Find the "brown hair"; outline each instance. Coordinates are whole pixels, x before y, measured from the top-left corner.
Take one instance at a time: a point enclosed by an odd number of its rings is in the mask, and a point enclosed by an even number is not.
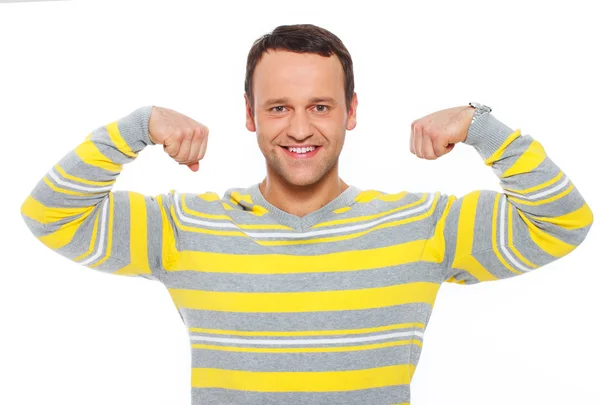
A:
[[[264,52],[270,50],[285,50],[300,53],[313,53],[328,57],[334,54],[338,57],[342,65],[344,73],[345,96],[346,108],[348,112],[354,91],[354,80],[352,59],[347,49],[338,37],[326,29],[310,24],[298,24],[294,25],[282,25],[277,27],[270,33],[266,34],[255,40],[248,54],[245,81],[245,91],[254,115],[253,82],[253,73]]]

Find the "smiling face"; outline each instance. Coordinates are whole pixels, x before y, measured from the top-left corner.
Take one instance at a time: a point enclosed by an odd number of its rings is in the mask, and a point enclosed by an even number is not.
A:
[[[292,52],[280,50],[275,51],[271,50],[263,54],[255,69],[253,79],[254,105],[254,116],[251,110],[249,101],[246,94],[246,127],[257,134],[258,145],[266,160],[267,166],[267,175],[269,179],[297,186],[309,186],[328,179],[337,180],[338,159],[344,143],[346,130],[352,130],[356,125],[357,95],[353,94],[350,112],[346,109],[343,68],[337,56],[324,57],[317,54]]]

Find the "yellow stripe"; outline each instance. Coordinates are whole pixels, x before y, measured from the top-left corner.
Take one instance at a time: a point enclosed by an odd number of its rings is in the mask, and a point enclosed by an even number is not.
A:
[[[499,206],[499,199],[504,195],[500,193],[497,193],[494,202],[493,214],[492,223],[492,233],[491,237],[492,241],[492,248],[496,256],[501,263],[507,268],[511,271],[516,274],[522,274],[523,272],[515,269],[506,261],[500,252],[497,241],[499,234],[497,230],[497,225]]]
[[[408,191],[402,191],[402,192],[391,194],[384,194],[376,198],[380,200],[388,202],[394,202],[398,201],[402,199],[409,194]]]
[[[413,282],[411,283],[382,287],[353,290],[339,290],[327,291],[254,293],[209,291],[169,288],[168,290],[177,308],[186,308],[198,310],[203,310],[237,312],[283,312],[338,311],[377,308],[420,302],[432,305],[440,285],[435,283],[427,282]]]
[[[171,225],[170,219],[167,215],[163,202],[163,195],[158,195],[156,198],[157,203],[160,208],[161,217],[162,221],[162,261],[168,268],[177,256],[173,256],[176,254],[175,240],[175,232]]]
[[[230,201],[235,205],[243,205],[239,202],[246,202],[252,204],[251,211],[246,211],[246,213],[251,214],[257,216],[261,216],[267,213],[268,211],[267,209],[254,203],[251,198],[250,194],[242,194],[237,191],[233,191],[231,195]]]
[[[427,198],[428,194],[423,192],[422,198],[417,201],[389,210],[377,214],[362,216],[354,217],[345,219],[341,219],[318,223],[311,228],[317,228],[336,225],[358,222],[370,220],[375,219],[419,205],[424,202]]]
[[[410,384],[410,376],[415,372],[412,364],[397,365],[359,370],[341,371],[307,372],[258,372],[209,368],[192,368],[191,382],[193,388],[220,388],[264,392],[315,392],[348,391],[406,384]]]
[[[564,174],[562,171],[558,172],[560,173],[550,180],[541,184],[525,189],[520,190],[507,188],[508,187],[503,187],[504,190],[509,191],[516,193],[522,194],[526,194],[548,187],[553,184],[556,183],[563,177]]]
[[[29,195],[26,199],[21,208],[21,213],[43,224],[49,225],[56,221],[58,221],[68,217],[79,215],[87,212],[93,210],[93,207],[79,207],[65,208],[47,207]]]
[[[202,218],[218,220],[225,220],[230,222],[235,223],[231,217],[227,215],[221,214],[209,214],[196,211],[188,207],[186,200],[182,194],[180,198],[182,210],[186,213],[193,217],[197,217]],[[293,228],[284,225],[276,224],[237,224],[238,227],[242,229],[260,229],[273,230],[277,229],[288,230],[293,230]]]
[[[453,195],[450,195],[443,212],[440,217],[435,226],[435,230],[433,236],[428,240],[421,257],[422,261],[438,263],[443,262],[445,255],[445,241],[444,230],[448,215],[452,205],[457,198]]]
[[[527,226],[532,241],[541,249],[550,255],[558,258],[563,256],[575,249],[576,246],[569,244],[545,232],[533,223],[521,212],[517,211],[519,215],[523,220]]]
[[[367,203],[383,195],[384,193],[380,191],[374,190],[366,190],[359,192],[355,198],[354,201],[358,203]]]
[[[466,271],[476,279],[480,281],[497,279],[498,278],[488,271],[476,258],[472,256],[472,251],[475,228],[475,222],[478,203],[481,191],[479,190],[470,193],[462,197],[462,203],[458,221],[455,257],[452,266],[452,268]],[[445,281],[450,282],[456,282],[461,284],[465,284],[464,280],[459,282],[453,277]]]
[[[113,273],[118,275],[147,274],[151,274],[148,258],[147,220],[147,210],[145,196],[140,193],[128,191],[129,203],[130,233],[130,239],[129,243],[130,247],[131,264]]]
[[[116,179],[111,180],[107,181],[93,181],[74,176],[69,174],[57,164],[54,167],[64,178],[78,182],[94,186],[103,186],[103,187],[111,185],[115,183]]]
[[[190,327],[188,331],[193,332],[213,334],[221,334],[241,336],[282,336],[286,337],[297,336],[323,336],[345,334],[361,334],[386,331],[407,328],[419,328],[424,329],[424,324],[417,322],[408,322],[410,323],[395,324],[378,327],[354,329],[334,330],[291,331],[241,331],[233,330],[211,329],[206,328]]]
[[[480,191],[474,191],[462,197],[462,203],[459,214],[455,255],[456,260],[471,254],[474,236],[475,226],[475,219],[478,202],[480,195]]]
[[[126,155],[133,158],[137,157],[138,153],[134,152],[122,137],[118,128],[117,121],[115,121],[105,126],[111,140],[114,145],[120,151]]]
[[[499,178],[504,178],[520,174],[531,172],[543,162],[546,157],[545,151],[542,145],[537,140],[533,140],[527,149],[514,163],[514,164],[503,173]]]
[[[580,229],[593,223],[593,213],[586,202],[582,207],[564,215],[553,217],[542,217],[530,215],[534,219],[555,225],[568,230]]]
[[[421,252],[424,246],[425,240],[417,240],[387,247],[349,251],[310,256],[273,254],[259,254],[253,255],[216,253],[186,250],[187,251],[173,251],[171,259],[165,265],[166,271],[196,271],[253,274],[287,274],[313,272],[329,272],[363,270],[412,263],[419,261]]]
[[[422,348],[422,342],[416,339],[409,340],[405,340],[382,343],[362,345],[350,346],[321,347],[289,348],[259,348],[249,347],[227,346],[200,344],[191,344],[191,348],[222,351],[235,352],[262,353],[302,353],[325,352],[342,352],[353,351],[370,350],[397,346],[401,346],[409,344],[415,344]]]
[[[122,164],[117,164],[101,153],[92,139],[87,139],[74,149],[74,151],[82,161],[89,165],[101,168],[115,174],[119,174],[122,169]]]
[[[485,164],[489,166],[491,165],[499,159],[509,144],[515,139],[521,135],[521,131],[522,130],[518,129],[517,130],[508,136],[500,147],[488,158],[484,161]]]
[[[524,263],[528,266],[534,268],[538,268],[539,266],[534,264],[525,258],[517,249],[513,244],[513,221],[512,219],[513,215],[513,211],[511,206],[509,204],[508,209],[508,245],[513,253]]]
[[[464,280],[458,280],[455,275],[452,276],[445,281],[449,283],[464,284],[462,285],[466,284],[466,281]],[[469,257],[465,258],[467,259],[471,258]]]
[[[557,200],[570,193],[574,189],[574,185],[572,182],[569,187],[560,193],[554,196],[547,198],[543,200],[533,201],[524,200],[514,197],[510,195],[507,195],[511,202],[529,206],[537,206],[552,202]]]
[[[43,244],[50,248],[54,250],[59,249],[70,243],[78,229],[83,223],[89,215],[85,215],[77,218],[59,227],[56,231],[38,238]],[[93,212],[91,209],[89,213]]]

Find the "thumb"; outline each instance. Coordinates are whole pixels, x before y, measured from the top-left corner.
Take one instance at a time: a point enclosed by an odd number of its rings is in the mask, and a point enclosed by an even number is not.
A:
[[[199,170],[199,162],[197,162],[187,165],[191,170],[195,172]]]

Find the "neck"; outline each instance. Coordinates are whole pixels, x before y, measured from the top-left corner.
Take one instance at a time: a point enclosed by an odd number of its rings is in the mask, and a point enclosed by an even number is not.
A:
[[[271,204],[280,209],[298,217],[302,217],[321,208],[341,194],[349,186],[338,176],[337,165],[329,173],[316,183],[304,186],[299,186],[291,184],[287,182],[267,169],[267,177],[260,183],[259,188],[265,199]]]

